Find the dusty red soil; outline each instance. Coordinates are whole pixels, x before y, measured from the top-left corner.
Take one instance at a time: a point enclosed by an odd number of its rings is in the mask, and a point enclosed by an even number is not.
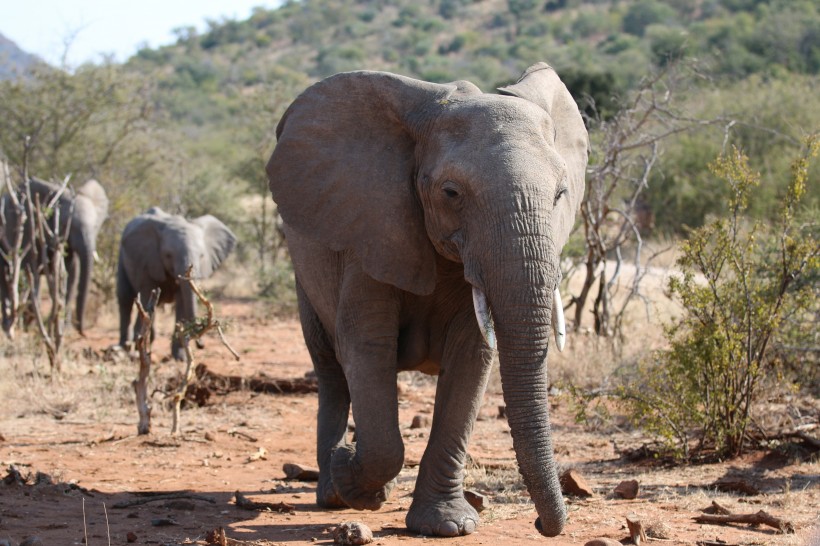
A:
[[[489,503],[476,534],[453,539],[436,539],[407,532],[403,523],[429,427],[409,428],[415,415],[431,415],[435,381],[412,374],[400,375],[400,413],[406,445],[406,464],[391,500],[380,511],[322,510],[314,504],[315,482],[284,480],[283,463],[315,464],[315,394],[258,394],[245,389],[212,396],[204,407],[188,406],[182,413],[182,435],[171,437],[171,414],[159,391],[153,396],[152,434],[136,435],[137,414],[130,383],[137,375],[137,363],[121,356],[112,357],[104,350],[117,339],[114,319],[101,316],[86,338],[69,335],[64,371],[50,379],[46,361],[5,340],[0,371],[0,461],[3,477],[13,464],[28,481],[21,483],[0,483],[0,541],[17,546],[27,537],[38,536],[44,544],[127,544],[129,532],[135,544],[206,544],[207,533],[222,526],[230,544],[332,544],[331,528],[343,521],[361,520],[373,531],[375,545],[436,543],[458,545],[535,543],[559,545],[582,544],[599,536],[627,541],[626,516],[632,514],[664,531],[667,539],[658,544],[685,544],[721,540],[728,544],[819,545],[820,462],[784,452],[755,452],[742,459],[718,464],[676,467],[624,460],[622,451],[647,441],[637,432],[610,428],[596,433],[578,424],[558,397],[553,405],[554,440],[559,464],[581,472],[596,493],[589,499],[568,498],[569,520],[563,535],[549,540],[538,535],[533,526],[534,510],[518,480],[507,422],[498,416],[498,406],[504,404],[497,383],[490,386],[469,449],[475,465],[468,472],[467,487],[485,494]],[[272,318],[262,304],[233,300],[217,302],[217,314],[228,323],[228,339],[243,357],[237,363],[215,337],[195,356],[214,372],[248,377],[262,373],[272,378],[302,378],[311,366],[295,318]],[[698,524],[692,519],[716,500],[738,514],[764,511],[793,523],[795,534],[783,534],[764,526]],[[255,501],[288,504],[287,512],[261,512],[239,509],[233,500],[236,490]],[[744,480],[762,491],[758,495],[718,492],[712,484],[728,476]],[[154,358],[158,361],[169,353],[170,312],[161,313]],[[152,385],[159,390],[182,370],[178,363],[159,362],[152,373]],[[617,484],[630,478],[640,482],[640,493],[635,500],[622,500],[612,493]],[[152,496],[163,493],[185,493],[189,498],[158,500]],[[47,474],[34,484],[36,472]]]

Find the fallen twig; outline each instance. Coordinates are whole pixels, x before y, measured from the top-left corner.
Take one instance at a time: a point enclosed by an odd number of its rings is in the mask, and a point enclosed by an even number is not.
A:
[[[125,508],[144,504],[157,501],[177,499],[185,499],[198,500],[214,504],[217,502],[214,498],[191,493],[173,493],[169,494],[159,494],[115,503],[111,508]]]
[[[793,524],[789,521],[774,516],[760,509],[757,513],[743,514],[726,513],[712,514],[702,514],[693,518],[696,522],[714,524],[740,523],[752,525],[765,525],[772,527],[785,534],[793,534],[795,531]],[[720,507],[724,510],[727,509]]]
[[[731,511],[727,508],[717,502],[713,500],[710,507],[702,510],[703,513],[708,514],[717,514],[730,515]]]
[[[215,391],[228,392],[245,389],[255,392],[270,394],[314,393],[318,391],[318,381],[314,378],[306,378],[280,379],[260,377],[249,377],[226,375],[219,374],[212,371],[203,364],[198,364],[195,371],[198,382]]]
[[[247,433],[234,429],[230,429],[226,432],[230,435],[233,436],[241,437],[251,442],[257,442],[258,440],[257,438]]]
[[[293,514],[295,511],[295,506],[282,502],[278,503],[258,502],[250,500],[237,490],[235,493],[235,502],[237,507],[247,510],[260,511],[268,511]]]

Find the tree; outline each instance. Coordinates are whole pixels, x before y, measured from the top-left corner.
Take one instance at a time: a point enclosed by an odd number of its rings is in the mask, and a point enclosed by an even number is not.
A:
[[[646,29],[649,25],[668,22],[666,21],[675,20],[676,14],[674,9],[656,0],[641,0],[631,4],[624,15],[622,24],[624,32],[638,36],[643,36]]]
[[[36,66],[27,77],[0,82],[0,148],[10,164],[19,168],[23,163],[23,154],[28,154],[27,161],[30,172],[44,178],[62,178],[67,173],[90,175],[99,171],[108,164],[117,160],[119,152],[130,137],[147,129],[147,122],[152,114],[150,81],[128,73],[120,66],[108,63],[101,65],[83,65],[73,73],[45,65]],[[26,150],[22,147],[22,142],[28,142]]]
[[[645,79],[631,97],[611,119],[591,120],[598,132],[587,176],[585,196],[581,205],[585,250],[582,265],[585,271],[584,283],[579,294],[572,296],[569,306],[575,306],[574,330],[580,329],[588,298],[597,284],[597,292],[593,307],[595,333],[604,337],[619,334],[627,305],[635,298],[641,298],[640,283],[645,271],[643,260],[642,215],[645,211],[647,190],[650,175],[658,160],[662,141],[672,136],[719,122],[721,119],[705,120],[690,118],[676,108],[676,94],[683,91],[686,75],[681,64],[659,72]],[[634,247],[635,276],[627,295],[619,310],[614,305],[615,280],[620,276],[623,249],[628,244]],[[606,265],[608,259],[615,259],[615,269],[610,278]]]
[[[690,437],[698,438],[697,450],[709,448],[724,456],[740,456],[746,441],[752,407],[764,378],[776,376],[782,363],[780,353],[772,348],[785,335],[782,328],[790,318],[806,316],[810,319],[818,314],[818,276],[820,272],[819,230],[816,217],[805,222],[800,219],[799,209],[806,194],[810,161],[820,153],[820,141],[816,135],[807,139],[805,151],[794,162],[787,194],[782,198],[779,220],[773,224],[756,223],[749,225],[744,215],[761,176],[750,168],[748,158],[735,148],[711,164],[712,172],[729,185],[728,214],[694,230],[682,246],[678,265],[684,274],[670,279],[670,293],[683,305],[684,316],[668,328],[667,333],[671,348],[657,354],[653,366],[643,371],[637,379],[622,387],[621,393],[632,405],[634,418],[688,456]]]
[[[751,410],[764,378],[779,376],[783,361],[782,350],[772,350],[789,332],[785,327],[790,319],[817,317],[817,280],[820,269],[817,217],[803,221],[799,210],[806,194],[810,161],[820,153],[820,141],[816,135],[807,139],[805,151],[794,161],[788,192],[782,199],[779,219],[773,223],[749,223],[745,214],[761,177],[749,167],[749,159],[735,148],[711,164],[711,171],[728,185],[727,214],[693,231],[683,245],[678,263],[683,275],[670,279],[670,292],[683,306],[685,315],[666,330],[671,349],[658,352],[649,364],[620,388],[620,395],[630,403],[634,420],[666,441],[670,447],[686,458],[690,455],[689,439],[697,439],[696,451],[713,450],[718,456],[740,456],[747,440]]]

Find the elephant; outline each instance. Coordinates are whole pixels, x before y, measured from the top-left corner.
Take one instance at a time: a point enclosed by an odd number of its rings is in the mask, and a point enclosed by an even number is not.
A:
[[[405,521],[409,530],[426,535],[454,536],[472,533],[480,522],[477,512],[463,497],[463,475],[468,442],[481,403],[494,356],[498,356],[504,397],[518,465],[537,511],[536,527],[545,537],[561,534],[566,518],[548,416],[547,357],[551,328],[561,349],[564,337],[563,310],[557,288],[560,278],[559,258],[583,198],[589,139],[576,103],[554,70],[544,62],[529,67],[517,83],[499,89],[499,94],[484,93],[471,82],[431,83],[385,72],[357,71],[337,74],[310,86],[291,103],[276,127],[277,143],[266,167],[270,190],[280,212],[295,273],[300,322],[318,382],[317,459],[320,473],[316,496],[318,506],[376,510],[387,500],[403,465],[404,449],[398,419],[396,372],[410,369],[438,375],[432,426]],[[350,409],[356,426],[355,439],[347,441],[346,430]]]
[[[71,316],[70,307],[76,291],[76,302],[73,323],[79,333],[84,336],[84,314],[96,257],[96,241],[102,226],[108,215],[109,200],[103,187],[97,180],[90,179],[75,192],[67,188],[63,191],[58,200],[60,223],[60,233],[67,233],[65,256],[67,275],[66,306],[66,315]],[[46,206],[60,190],[61,186],[31,177],[28,183],[28,191],[22,186],[17,192],[20,198],[30,193],[32,199],[37,199],[42,206]],[[5,273],[8,264],[3,260],[3,277],[0,287],[2,291],[3,327],[7,334],[12,335],[12,326],[8,306],[9,288]],[[6,241],[10,243],[16,223],[16,212],[8,195],[4,195],[2,205],[4,217]],[[27,256],[25,266],[33,268],[36,253],[30,252]],[[39,293],[39,275],[35,275],[34,293]],[[24,245],[30,240],[29,230],[24,228]]]
[[[205,215],[189,220],[182,216],[170,214],[157,207],[153,207],[134,218],[125,226],[121,238],[117,272],[117,296],[120,320],[120,346],[125,348],[130,340],[129,329],[135,298],[139,295],[142,303],[147,304],[152,290],[160,287],[160,298],[158,303],[174,303],[176,321],[190,321],[196,317],[196,297],[188,282],[180,282],[179,278],[192,266],[191,277],[195,279],[209,278],[232,251],[236,243],[236,237],[228,227],[213,215]],[[184,347],[174,335],[172,342],[172,354],[176,360],[185,360]],[[134,327],[134,338],[142,326],[138,317]]]

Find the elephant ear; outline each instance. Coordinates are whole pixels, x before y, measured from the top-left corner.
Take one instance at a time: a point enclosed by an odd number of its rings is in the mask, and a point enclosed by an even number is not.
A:
[[[215,217],[211,215],[204,215],[191,221],[202,228],[207,253],[200,269],[200,275],[204,278],[209,277],[232,251],[236,243],[236,237],[228,227]]]
[[[481,91],[466,82],[434,84],[383,72],[360,71],[338,74],[311,86],[291,104],[277,127],[278,143],[267,165],[270,190],[285,222],[336,251],[351,250],[360,258],[364,271],[377,280],[420,295],[431,293],[435,285],[435,251],[426,233],[423,212],[414,189],[416,133],[426,118],[447,99],[460,94],[472,94]]]
[[[77,197],[85,197],[93,207],[94,220],[92,228],[94,234],[99,233],[102,224],[108,216],[109,201],[102,185],[94,179],[90,179],[82,186],[77,191]],[[78,199],[75,206],[81,201]],[[84,214],[88,215],[88,211]]]
[[[564,225],[557,226],[558,235],[557,239],[563,245],[568,237],[575,215],[582,201],[585,187],[585,175],[589,151],[588,134],[577,106],[572,96],[555,71],[547,64],[542,62],[530,66],[516,84],[498,89],[501,94],[514,96],[528,100],[543,108],[552,118],[555,130],[555,148],[565,161],[567,167],[569,203],[571,208],[571,214]]]

